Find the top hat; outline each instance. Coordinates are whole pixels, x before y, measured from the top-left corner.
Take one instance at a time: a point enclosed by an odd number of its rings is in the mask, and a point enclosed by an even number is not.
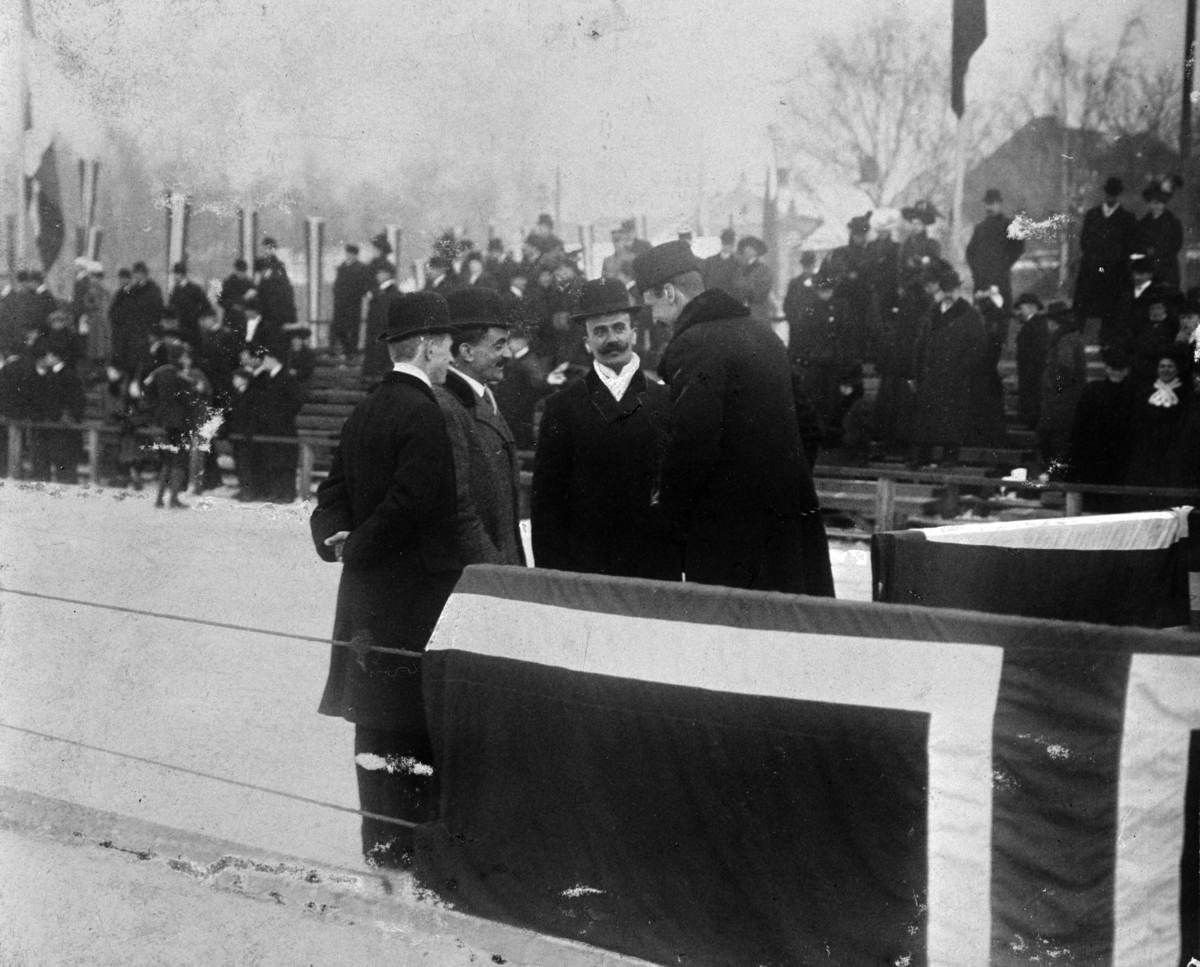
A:
[[[685,241],[675,240],[658,245],[636,257],[632,266],[637,285],[640,292],[659,286],[689,272],[699,272],[700,264]]]
[[[1002,202],[1002,196],[1000,190],[993,188],[986,189],[983,199],[985,204],[999,203]]]
[[[624,284],[617,279],[602,278],[585,282],[582,286],[573,312],[570,317],[571,321],[583,321],[595,317],[633,311],[632,301]]]
[[[448,309],[448,317],[452,331],[481,327],[492,327],[506,329],[512,325],[504,298],[496,291],[486,288],[464,288],[450,293],[445,299]]]
[[[428,292],[404,293],[389,305],[387,316],[387,329],[377,338],[382,342],[393,342],[419,335],[452,332],[446,300],[436,293]]]
[[[1118,176],[1113,175],[1108,177],[1103,186],[1103,190],[1106,195],[1110,197],[1116,197],[1122,194],[1125,188],[1123,180]]]
[[[539,215],[537,222],[538,225],[544,225],[550,228],[554,228],[554,222],[552,217],[547,213],[543,213]]]

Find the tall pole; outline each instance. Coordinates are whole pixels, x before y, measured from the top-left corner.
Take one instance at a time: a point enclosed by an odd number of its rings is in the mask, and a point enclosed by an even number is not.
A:
[[[21,12],[17,18],[19,22],[11,34],[15,40],[15,57],[18,83],[15,117],[15,152],[16,176],[14,186],[16,197],[16,229],[15,258],[18,268],[23,264],[25,258],[28,221],[26,198],[26,126],[30,120],[30,95],[27,56],[28,35],[32,30],[32,21],[28,3],[22,1]],[[15,5],[10,5],[10,11],[15,11]]]
[[[961,116],[956,119],[955,140],[955,165],[954,190],[951,215],[951,227],[950,250],[952,259],[960,265],[965,257],[961,243],[965,178],[965,119]]]
[[[561,168],[556,166],[555,177],[554,208],[555,225],[557,230],[561,231],[561,197],[562,191]]]
[[[1195,65],[1196,0],[1185,0],[1186,8],[1183,84],[1180,126],[1179,151],[1182,159],[1186,159],[1190,156],[1191,137],[1192,95],[1194,87]]]

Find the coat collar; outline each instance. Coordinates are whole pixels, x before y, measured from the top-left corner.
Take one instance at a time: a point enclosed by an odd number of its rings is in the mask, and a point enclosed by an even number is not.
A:
[[[647,386],[646,375],[640,370],[633,375],[628,388],[620,401],[616,400],[600,378],[593,367],[588,370],[583,379],[584,385],[593,404],[608,421],[612,422],[627,415],[641,406]]]
[[[476,408],[479,398],[470,385],[462,376],[453,369],[448,369],[444,388],[453,395],[463,406],[472,411]]]
[[[414,376],[402,372],[398,372],[393,370],[384,376],[381,385],[386,384],[398,384],[407,385],[418,389],[436,403],[436,399],[431,388]]]
[[[709,289],[697,296],[685,306],[674,325],[674,335],[678,335],[691,326],[709,321],[750,317],[749,308],[720,289]]]

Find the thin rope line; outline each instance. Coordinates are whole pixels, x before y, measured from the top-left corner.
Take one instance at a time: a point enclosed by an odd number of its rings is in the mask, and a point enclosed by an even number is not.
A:
[[[424,653],[373,645],[362,645],[352,642],[263,629],[190,617],[143,610],[16,589],[0,587],[0,592],[130,614],[195,624],[211,627],[306,641],[348,648],[418,659],[423,658]]]
[[[207,779],[280,797],[307,804],[319,806],[409,828],[416,828],[417,823],[335,804],[246,782],[117,751],[1,722],[0,727],[46,740],[58,742],[84,749]]]

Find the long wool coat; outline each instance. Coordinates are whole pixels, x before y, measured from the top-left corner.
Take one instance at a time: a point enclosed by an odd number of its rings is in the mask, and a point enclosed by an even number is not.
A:
[[[668,389],[637,372],[619,402],[604,385],[593,367],[584,378],[570,383],[547,400],[535,458],[531,510],[535,566],[560,570],[663,580],[680,580],[679,555],[651,505],[668,404]]]
[[[1138,228],[1136,217],[1128,210],[1120,206],[1110,215],[1106,217],[1101,206],[1096,206],[1086,212],[1080,235],[1080,259],[1074,294],[1074,309],[1085,315],[1108,316],[1114,311],[1115,305],[1128,283],[1128,259],[1137,238]]]
[[[512,565],[524,565],[524,553],[519,531],[519,468],[514,437],[502,415],[493,411],[489,403],[480,401],[468,383],[451,369],[443,386],[435,387],[434,394],[446,420],[452,448],[458,495],[457,515],[460,551],[464,564],[482,563]]]
[[[962,445],[976,435],[973,423],[977,412],[974,403],[978,373],[987,350],[987,335],[979,313],[964,300],[958,299],[943,313],[938,306],[933,309],[918,354],[916,399],[912,438],[916,443],[950,445]]]
[[[749,310],[721,290],[709,290],[692,299],[675,322],[674,334],[659,367],[670,389],[670,410],[661,476],[660,501],[676,539],[682,546],[686,579],[700,583],[832,596],[833,588],[827,541],[809,464],[803,452],[789,361],[783,344],[768,327],[751,321]]]
[[[334,561],[336,556],[323,540],[339,531],[348,530],[333,633],[335,640],[357,640],[384,647],[422,651],[462,569],[455,538],[455,482],[451,449],[444,419],[431,389],[416,377],[392,372],[348,418],[328,477],[320,486],[310,524],[316,551],[323,560]],[[426,733],[419,660],[334,646],[320,712],[375,729],[409,733]]]

